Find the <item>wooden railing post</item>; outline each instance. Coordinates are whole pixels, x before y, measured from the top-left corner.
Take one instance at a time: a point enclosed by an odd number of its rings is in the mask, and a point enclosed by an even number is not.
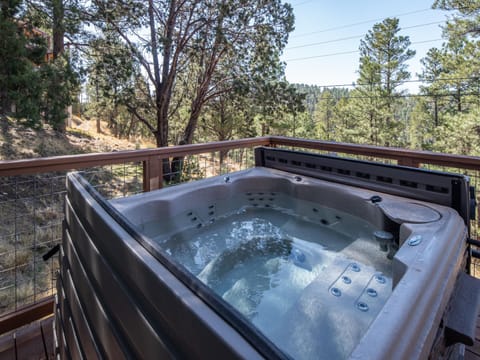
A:
[[[149,156],[148,159],[143,161],[143,191],[146,192],[162,188],[163,184],[163,175],[162,158],[155,156]]]

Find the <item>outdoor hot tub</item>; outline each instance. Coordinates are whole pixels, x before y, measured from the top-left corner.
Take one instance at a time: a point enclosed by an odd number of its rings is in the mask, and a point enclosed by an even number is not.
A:
[[[455,343],[469,343],[472,336],[465,329],[471,327],[471,320],[456,325],[456,296],[463,284],[472,280],[465,273],[468,257],[469,187],[466,177],[274,149],[258,148],[256,152],[256,168],[106,202],[77,172],[68,175],[65,229],[61,253],[56,329],[59,346],[66,357],[78,354],[88,358],[246,358],[347,359],[424,359],[434,352],[446,357],[460,348]],[[470,311],[476,318],[477,305]]]

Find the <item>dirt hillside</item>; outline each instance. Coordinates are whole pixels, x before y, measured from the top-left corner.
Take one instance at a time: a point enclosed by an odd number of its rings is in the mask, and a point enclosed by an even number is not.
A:
[[[105,123],[101,124],[101,133],[96,133],[96,125],[95,121],[89,121],[74,117],[72,123],[72,127],[67,129],[65,134],[59,133],[46,126],[40,130],[34,130],[17,124],[13,119],[2,117],[0,119],[0,160],[9,160],[62,155],[86,153],[105,152],[137,149],[142,148],[154,147],[154,143],[139,141],[133,142],[111,136],[110,132]]]

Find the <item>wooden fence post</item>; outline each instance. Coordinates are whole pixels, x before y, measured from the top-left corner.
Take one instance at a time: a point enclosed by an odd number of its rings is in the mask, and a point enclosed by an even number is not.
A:
[[[148,159],[143,161],[143,191],[146,192],[162,188],[163,184],[163,177],[162,158],[155,156],[149,156]]]

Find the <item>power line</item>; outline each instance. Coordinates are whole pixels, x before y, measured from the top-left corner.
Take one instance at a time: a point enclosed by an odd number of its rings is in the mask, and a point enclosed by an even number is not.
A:
[[[480,78],[478,77],[459,77],[455,78],[439,78],[431,80],[414,79],[408,80],[403,80],[397,84],[400,85],[407,83],[423,83],[444,82],[455,81],[474,80],[478,81]],[[361,84],[353,82],[349,84],[339,84],[317,85],[313,85],[322,88],[334,88],[355,87],[370,86],[373,84]],[[373,85],[384,84],[384,82],[380,82]]]
[[[320,58],[329,57],[334,56],[352,54],[357,53],[360,51],[358,50],[353,50],[355,51],[350,51],[331,53],[318,55],[305,57],[295,58],[284,60],[287,62],[299,61]],[[426,43],[434,42],[438,41],[443,40],[442,38],[438,38],[436,39],[426,40],[424,41],[412,42],[411,45]]]
[[[387,98],[391,99],[400,98],[409,98],[432,97],[454,97],[458,95],[454,93],[448,94],[400,94],[394,95],[372,96],[348,96],[350,95],[342,96],[335,96],[335,99],[340,99],[344,98],[349,99],[383,99]],[[480,96],[480,93],[462,93],[459,95],[463,97],[466,96]],[[323,98],[319,97],[318,100],[331,100],[333,99]]]
[[[348,37],[340,38],[329,40],[324,41],[320,42],[310,43],[302,45],[294,46],[290,47],[286,47],[285,50],[289,50],[294,49],[309,47],[319,45],[337,42],[354,39],[359,39],[366,35],[363,34],[361,35],[357,35]]]
[[[340,55],[352,54],[357,53],[360,51],[358,50],[353,50],[355,51],[351,51],[332,53],[319,55],[307,57],[297,58],[290,59],[284,60],[287,62],[297,61],[313,59],[327,57],[335,56]]]
[[[424,12],[432,10],[429,8],[426,9],[422,9],[404,13],[390,16],[363,21],[349,24],[339,26],[320,30],[307,33],[297,34],[292,36],[292,38],[308,36],[314,34],[332,31],[336,30],[343,29],[360,25],[367,24],[372,22],[384,20],[385,18],[392,17],[397,17],[410,15]]]
[[[366,35],[364,34],[360,34],[362,35],[358,35],[341,38],[312,43],[309,43],[301,45],[289,47],[286,47],[285,50],[288,50],[302,48],[331,43],[337,42],[354,39],[358,39],[362,38]],[[407,27],[401,28],[400,30],[422,27],[438,24],[444,23],[444,21],[438,21],[434,22],[415,25]]]

